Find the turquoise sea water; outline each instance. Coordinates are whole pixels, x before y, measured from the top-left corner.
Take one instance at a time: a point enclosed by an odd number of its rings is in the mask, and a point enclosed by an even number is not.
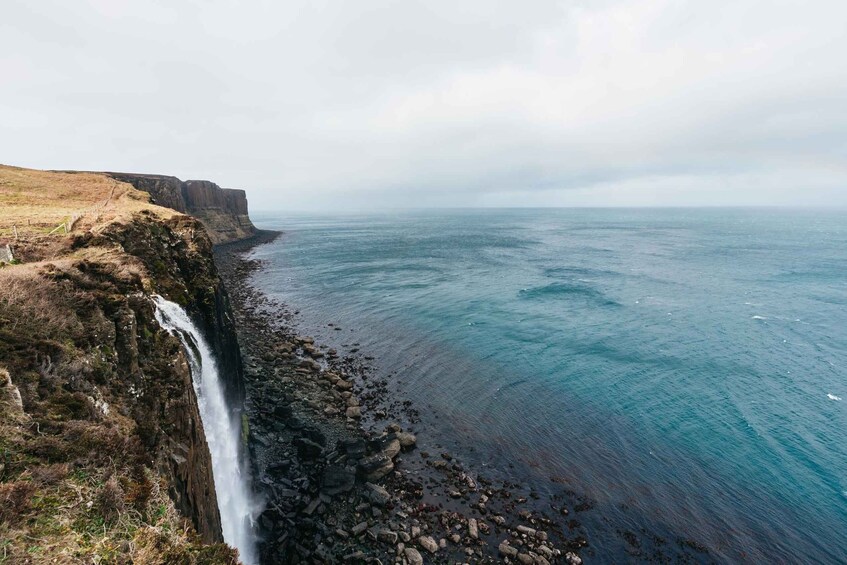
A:
[[[286,231],[282,238],[253,252],[268,264],[256,279],[259,286],[299,311],[298,322],[333,346],[358,342],[363,351],[376,355],[376,366],[422,409],[423,424],[471,452],[477,463],[537,481],[540,492],[554,492],[561,484],[596,501],[585,520],[595,562],[623,560],[634,549],[621,532],[691,538],[709,549],[708,559],[729,562],[847,562],[847,212],[721,209],[639,210],[521,210],[426,211],[367,215],[257,214],[259,226]],[[327,331],[326,323],[340,324],[344,332]]]

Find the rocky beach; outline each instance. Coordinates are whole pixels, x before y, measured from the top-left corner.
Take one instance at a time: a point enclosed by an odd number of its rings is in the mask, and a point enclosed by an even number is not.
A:
[[[249,249],[281,237],[278,232],[261,232],[252,238],[217,247],[215,260],[230,297],[244,363],[246,438],[254,466],[254,482],[263,499],[264,509],[257,521],[260,557],[263,563],[355,562],[380,563],[580,563],[579,550],[587,545],[578,523],[569,516],[572,511],[562,499],[544,500],[524,485],[490,479],[462,463],[462,454],[426,450],[435,438],[417,437],[415,406],[406,399],[393,397],[385,380],[374,374],[366,351],[340,356],[337,351],[297,332],[289,306],[272,301],[251,285],[252,277],[261,275],[262,263],[249,258]]]

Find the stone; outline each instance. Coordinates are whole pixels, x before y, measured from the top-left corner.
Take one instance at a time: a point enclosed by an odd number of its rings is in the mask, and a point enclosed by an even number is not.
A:
[[[360,535],[367,530],[368,526],[368,522],[362,522],[360,523],[355,525],[351,530],[352,534],[356,536]]]
[[[323,447],[307,438],[297,438],[294,442],[297,448],[300,457],[307,460],[313,460],[319,458],[323,452]]]
[[[397,438],[402,448],[407,449],[415,445],[416,443],[416,435],[406,432],[397,433]]]
[[[416,538],[420,536],[421,532],[421,530],[419,526],[413,525],[410,530],[411,536],[412,538]]]
[[[416,548],[410,547],[406,547],[404,552],[406,559],[410,565],[423,565],[424,561],[420,553]]]
[[[536,534],[536,530],[532,528],[523,525],[519,525],[515,528],[519,533],[524,534],[528,536],[534,537]]]
[[[361,418],[362,414],[360,406],[351,406],[346,409],[346,417],[350,418],[357,419]]]
[[[501,554],[507,557],[516,557],[518,554],[518,550],[509,544],[508,541],[502,541],[499,546],[498,549]]]
[[[396,544],[398,539],[398,535],[397,533],[387,529],[381,529],[376,536],[378,540],[392,545]]]
[[[395,439],[388,441],[382,452],[382,453],[386,454],[392,459],[400,453],[401,447],[399,440]]]
[[[358,462],[358,470],[361,476],[367,481],[373,482],[387,475],[395,468],[391,457],[384,453],[377,453],[377,454],[365,457]]]
[[[338,443],[338,450],[346,454],[350,459],[357,460],[363,457],[366,452],[366,445],[364,439],[358,438],[360,439],[344,440],[340,440]]]
[[[321,491],[331,496],[350,491],[355,484],[355,470],[339,465],[331,465],[325,468],[323,473]]]
[[[535,535],[536,535],[536,538],[542,541],[546,541],[548,539],[548,535],[547,532],[543,531],[537,531]]]
[[[582,565],[582,560],[579,556],[572,552],[567,552],[564,557],[566,562],[569,565]]]
[[[519,553],[517,556],[517,560],[524,565],[533,565],[534,561],[533,557],[530,555],[526,553]]]
[[[422,536],[418,538],[418,544],[424,549],[430,553],[434,554],[438,551],[439,547],[436,541],[432,537],[428,536]]]
[[[338,389],[343,391],[350,390],[353,388],[353,383],[349,381],[347,381],[343,379],[339,379],[339,380],[335,382],[335,385]]]
[[[373,503],[379,506],[385,506],[390,501],[391,497],[388,491],[381,486],[369,482],[364,485],[369,498]]]
[[[479,539],[479,534],[478,523],[476,519],[472,518],[468,520],[468,535],[473,539]]]

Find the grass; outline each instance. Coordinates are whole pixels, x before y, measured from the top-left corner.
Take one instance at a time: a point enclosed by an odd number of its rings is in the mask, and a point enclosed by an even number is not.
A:
[[[75,173],[44,171],[0,165],[0,242],[14,240],[15,228],[19,238],[29,239],[46,237],[58,226],[78,217],[71,232],[85,231],[145,209],[155,210],[157,214],[167,217],[175,212],[150,204],[148,194],[134,189],[131,185],[117,181],[105,175],[96,173]],[[66,236],[63,228],[53,235]]]

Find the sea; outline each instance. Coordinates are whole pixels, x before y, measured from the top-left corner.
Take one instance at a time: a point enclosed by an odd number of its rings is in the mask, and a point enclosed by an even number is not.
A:
[[[544,496],[563,490],[587,502],[576,513],[589,543],[583,555],[587,563],[661,561],[683,544],[691,561],[726,563],[847,563],[847,210],[707,209],[453,209],[334,214],[271,212],[253,214],[259,227],[284,231],[280,238],[251,252],[266,263],[253,279],[256,286],[294,310],[297,328],[342,351],[356,350],[373,357],[373,367],[420,410],[419,432],[461,453],[469,463],[497,476],[527,481]]]

